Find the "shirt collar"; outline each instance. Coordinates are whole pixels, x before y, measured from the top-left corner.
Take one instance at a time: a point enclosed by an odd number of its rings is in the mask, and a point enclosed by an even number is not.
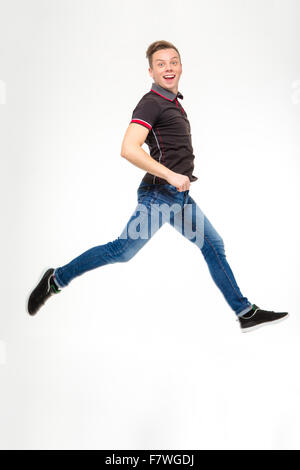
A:
[[[171,101],[172,101],[177,98],[183,99],[183,95],[179,92],[178,91],[177,95],[170,91],[153,82],[150,90],[158,94]]]

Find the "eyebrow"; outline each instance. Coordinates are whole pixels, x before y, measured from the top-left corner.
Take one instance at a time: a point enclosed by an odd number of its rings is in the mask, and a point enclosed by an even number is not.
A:
[[[166,61],[163,59],[157,59],[154,61]],[[175,58],[178,58],[178,56],[175,56],[170,59],[171,60]]]

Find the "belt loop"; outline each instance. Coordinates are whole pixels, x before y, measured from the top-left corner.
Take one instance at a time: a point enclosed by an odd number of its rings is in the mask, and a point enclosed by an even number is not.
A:
[[[188,197],[188,191],[187,189],[184,193],[184,204],[185,204]]]

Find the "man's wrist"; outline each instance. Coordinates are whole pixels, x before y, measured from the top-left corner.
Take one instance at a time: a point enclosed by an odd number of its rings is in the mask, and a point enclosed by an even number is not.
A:
[[[159,177],[164,179],[168,181],[168,180],[171,176],[175,174],[174,172],[166,167],[164,167],[164,169],[162,171],[160,176]]]

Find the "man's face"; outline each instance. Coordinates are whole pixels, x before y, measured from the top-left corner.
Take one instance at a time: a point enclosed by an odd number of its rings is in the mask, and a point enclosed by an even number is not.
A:
[[[174,49],[170,48],[171,49],[163,49],[155,52],[152,56],[152,70],[149,66],[149,74],[153,79],[155,83],[166,89],[167,89],[177,95],[178,89],[178,84],[182,71],[182,66],[178,54]],[[166,78],[169,76],[174,78]]]

